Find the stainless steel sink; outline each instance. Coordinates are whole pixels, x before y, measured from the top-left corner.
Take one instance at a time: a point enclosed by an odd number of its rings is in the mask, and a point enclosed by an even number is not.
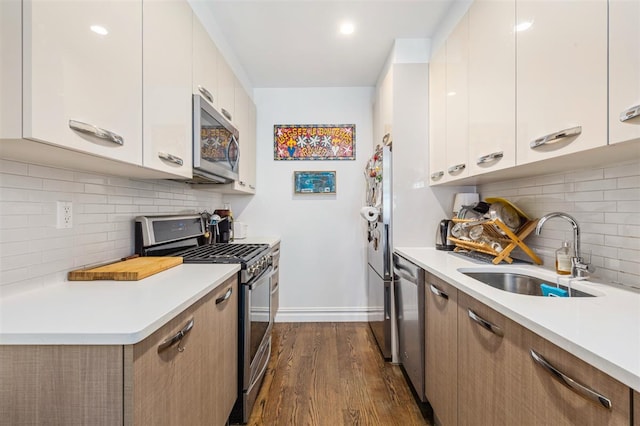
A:
[[[544,283],[555,287],[555,283],[550,281],[531,276],[513,273],[499,272],[462,272],[462,273],[483,283],[504,291],[526,295],[539,296],[543,296],[540,285]],[[594,295],[571,288],[570,297],[594,297]],[[560,285],[559,287],[567,291],[568,287]]]

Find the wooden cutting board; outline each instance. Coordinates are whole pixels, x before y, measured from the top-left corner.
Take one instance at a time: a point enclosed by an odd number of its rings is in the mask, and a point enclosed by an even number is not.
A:
[[[68,280],[73,281],[107,280],[130,281],[137,281],[152,275],[183,263],[183,257],[138,257],[136,258],[86,269],[75,270],[68,273]]]

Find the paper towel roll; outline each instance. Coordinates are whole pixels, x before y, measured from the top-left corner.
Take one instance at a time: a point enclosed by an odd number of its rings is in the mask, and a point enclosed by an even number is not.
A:
[[[369,206],[365,206],[367,207],[363,207],[360,211],[361,216],[366,220],[370,222],[373,222],[377,220],[379,215],[379,211],[377,208]]]

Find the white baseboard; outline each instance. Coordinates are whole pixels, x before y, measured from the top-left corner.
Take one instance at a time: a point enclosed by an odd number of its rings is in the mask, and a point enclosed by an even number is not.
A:
[[[324,307],[302,308],[289,308],[279,307],[274,322],[367,322],[369,318],[373,315],[377,317],[381,315],[381,309],[377,308],[361,307]]]

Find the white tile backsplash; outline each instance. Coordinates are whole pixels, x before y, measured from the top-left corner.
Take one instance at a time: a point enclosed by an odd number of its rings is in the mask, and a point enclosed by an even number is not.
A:
[[[91,264],[106,262],[133,254],[133,218],[137,215],[175,213],[192,213],[204,210],[212,211],[223,206],[222,195],[210,187],[192,187],[183,183],[161,180],[137,180],[48,167],[8,160],[0,158],[0,296],[6,296],[58,283],[66,279],[66,274],[69,270]],[[56,203],[59,199],[73,202],[73,229],[56,229]]]
[[[560,211],[573,215],[581,226],[582,248],[591,252],[592,262],[597,268],[594,275],[605,281],[640,288],[640,161],[635,161],[594,169],[569,171],[564,173],[485,184],[477,187],[482,198],[495,197],[504,197],[515,203],[529,215],[538,218],[549,212]],[[530,235],[526,241],[544,261],[544,267],[553,269],[555,262],[555,250],[560,247],[562,240],[573,241],[573,232],[569,223],[560,219],[552,219],[545,224],[540,236]]]

